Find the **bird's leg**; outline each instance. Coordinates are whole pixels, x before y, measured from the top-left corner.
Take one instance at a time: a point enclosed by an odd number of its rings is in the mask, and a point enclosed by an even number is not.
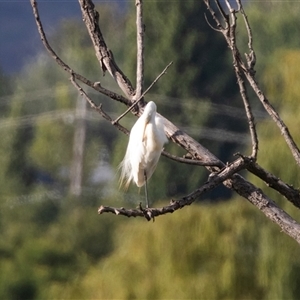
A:
[[[146,208],[149,208],[148,195],[147,180],[147,175],[145,169],[144,171],[145,186],[145,192],[146,204]]]

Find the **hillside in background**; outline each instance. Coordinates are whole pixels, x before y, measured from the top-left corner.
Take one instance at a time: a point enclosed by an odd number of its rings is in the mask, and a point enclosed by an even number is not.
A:
[[[1,0],[0,5],[0,69],[5,73],[13,74],[21,70],[22,66],[32,59],[37,53],[43,49],[37,30],[31,6],[28,0],[23,0],[13,1],[15,0],[5,1]],[[81,14],[78,2],[76,0],[66,1],[60,1],[49,0],[47,1],[38,1],[38,5],[46,32],[53,32],[60,22],[64,19],[74,18],[79,19],[81,18]],[[125,1],[113,1],[117,4],[125,6]]]

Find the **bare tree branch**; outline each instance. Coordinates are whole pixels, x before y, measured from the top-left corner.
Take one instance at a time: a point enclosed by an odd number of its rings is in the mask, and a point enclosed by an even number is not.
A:
[[[281,132],[281,133],[285,140],[297,164],[300,166],[300,152],[298,147],[294,141],[290,133],[288,128],[284,122],[266,97],[258,85],[258,84],[251,73],[249,72],[244,72],[246,77],[253,88],[254,91],[266,110],[272,118],[275,123],[279,128]]]
[[[75,80],[73,74],[70,79],[70,80],[75,87],[78,91],[85,99],[90,105],[90,107],[97,111],[101,116],[112,124],[119,129],[119,130],[128,135],[129,134],[128,130],[118,123],[114,123],[111,117],[106,113],[104,111],[102,108],[102,104],[101,104],[98,106],[94,103],[86,93],[78,84]]]
[[[295,240],[300,244],[300,224],[296,222],[293,218],[279,207],[259,189],[251,183],[246,181],[243,177],[238,174],[234,174],[232,178],[226,181],[224,181],[224,185],[235,190],[238,194],[247,199],[251,203],[264,213],[265,216],[271,220],[281,228],[283,232],[284,232]]]
[[[285,183],[274,175],[268,172],[261,167],[257,164],[257,163],[253,162],[247,166],[247,170],[249,171],[261,179],[270,187],[277,191],[281,194],[286,197],[286,199],[292,203],[298,208],[300,208],[300,193],[299,189],[296,189],[290,185],[289,185]]]
[[[106,69],[115,80],[121,89],[130,100],[133,97],[135,92],[130,81],[119,68],[114,59],[112,51],[108,48],[104,40],[99,24],[99,13],[97,12],[93,3],[91,0],[78,0],[80,5],[83,17],[83,20],[86,26],[92,42],[94,46],[96,56],[104,73]]]
[[[132,105],[122,114],[115,120],[114,119],[113,124],[118,122],[130,111],[134,108],[137,103],[143,99],[143,98],[153,86],[160,78],[162,76],[165,74],[166,74],[167,69],[170,67],[173,62],[170,62],[165,68],[156,78],[151,84],[142,94],[138,99],[134,101]]]
[[[168,158],[175,161],[182,163],[191,165],[204,166],[215,166],[215,162],[204,162],[192,159],[182,158],[183,157],[178,157],[169,153],[165,151],[163,151],[162,154],[163,155]]]
[[[240,0],[237,0],[238,5],[238,9],[241,13],[242,14],[245,25],[248,35],[248,42],[249,54],[245,53],[245,55],[247,62],[249,71],[250,71],[254,74],[255,74],[254,65],[255,67],[256,61],[256,56],[255,52],[253,48],[253,37],[251,28],[246,14],[244,11],[243,7],[241,4]]]
[[[223,21],[226,25],[222,27],[221,31],[228,45],[232,52],[234,62],[238,64],[248,81],[250,85],[260,101],[263,105],[265,109],[271,117],[280,130],[297,164],[300,166],[300,152],[298,147],[294,141],[290,133],[288,128],[280,117],[263,92],[256,81],[255,77],[255,72],[253,68],[256,62],[255,53],[252,46],[252,35],[249,23],[240,0],[237,0],[238,7],[238,11],[234,10],[228,0],[226,0],[225,3],[229,10],[230,19],[225,13],[221,13]],[[240,53],[236,45],[235,37],[236,23],[236,12],[240,12],[242,15],[247,28],[249,42],[248,43],[250,54],[246,56],[247,60],[247,66],[243,61],[241,57]],[[216,23],[219,29],[221,22],[217,17],[213,9],[210,4],[210,0],[204,0],[207,7]],[[222,7],[219,0],[215,0],[218,6],[218,7]]]
[[[296,162],[300,167],[300,153],[299,149],[289,132],[288,128],[265,96],[259,87],[254,77],[255,75],[254,67],[256,62],[256,57],[255,52],[253,49],[253,39],[251,29],[248,20],[247,16],[244,11],[243,7],[240,0],[236,0],[240,8],[240,11],[243,17],[248,34],[249,41],[248,43],[249,51],[249,55],[246,54],[247,63],[248,65],[248,69],[244,71],[247,78],[258,98],[260,99],[266,110],[272,118],[273,120],[279,128],[286,141],[286,142],[289,147]]]
[[[217,30],[217,31],[221,31],[225,29],[224,28],[222,24],[219,20],[215,12],[207,2],[211,0],[204,0],[205,4],[206,2],[207,8],[212,16],[212,17],[216,24],[218,29]],[[225,13],[223,10],[223,8],[219,5],[218,1],[215,1],[217,6],[219,10],[219,11],[223,17],[225,19],[227,15]],[[208,24],[214,29],[212,25],[207,21]],[[225,24],[226,26],[226,23]]]
[[[275,223],[287,234],[300,243],[300,225],[287,214],[262,192],[262,191],[239,175],[237,173],[230,178],[222,183],[228,188],[235,190],[238,194],[246,199],[264,213],[266,217],[267,217]],[[205,162],[211,162],[213,166],[206,168],[211,172],[218,172],[225,167],[224,163],[217,159],[216,157],[200,144],[189,136],[177,128],[176,126],[166,119],[164,119],[167,133],[170,138],[176,143],[182,147],[191,154],[194,159]]]
[[[137,62],[136,83],[136,90],[135,99],[140,99],[143,92],[144,74],[144,34],[143,13],[143,1],[141,0],[136,0],[136,14],[137,36]]]
[[[251,157],[256,160],[257,159],[258,147],[258,139],[254,121],[254,116],[252,112],[250,104],[247,93],[246,87],[242,78],[241,73],[240,67],[236,64],[235,63],[234,67],[237,80],[239,86],[240,92],[244,105],[246,114],[248,121],[249,129],[251,137],[252,143],[252,152]]]
[[[220,13],[224,20],[226,20],[228,23],[229,19],[228,14],[226,14],[219,2],[220,1],[215,0],[215,2]],[[214,19],[217,20],[216,16],[215,18],[215,13],[212,9]],[[225,26],[227,26],[226,22],[225,21]]]

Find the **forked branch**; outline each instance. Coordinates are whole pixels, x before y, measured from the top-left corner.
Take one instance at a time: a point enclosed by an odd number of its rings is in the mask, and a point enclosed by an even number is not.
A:
[[[238,6],[237,10],[233,9],[229,1],[225,1],[228,11],[227,15],[222,8],[222,4],[219,0],[215,0],[218,8],[222,10],[221,17],[221,21],[217,16],[211,4],[211,0],[204,0],[205,3],[213,19],[216,23],[220,31],[223,35],[228,45],[231,50],[234,62],[244,75],[258,98],[274,122],[280,130],[297,164],[300,166],[300,153],[299,149],[290,133],[288,128],[277,112],[271,104],[259,86],[255,78],[255,72],[254,67],[256,62],[256,58],[253,46],[253,41],[251,29],[246,15],[240,0],[236,0]],[[242,58],[240,52],[236,44],[236,14],[241,12],[248,34],[248,44],[249,54],[246,54],[246,64]],[[255,138],[253,134],[253,129],[250,128],[250,133],[252,130],[252,139],[254,142]],[[253,149],[254,154],[256,150],[254,144]],[[219,24],[225,24],[221,28]],[[249,127],[253,127],[253,123],[252,125]]]
[[[128,130],[118,123],[114,123],[114,122],[110,116],[103,110],[102,105],[103,104],[97,105],[95,103],[87,94],[78,84],[75,79],[73,73],[70,79],[70,80],[74,86],[83,97],[89,104],[91,108],[97,111],[104,119],[108,121],[124,133],[128,135],[129,134]]]
[[[83,17],[83,20],[85,24],[94,47],[95,54],[104,73],[107,70],[113,78],[114,78],[118,85],[125,94],[127,98],[132,99],[135,93],[134,89],[130,81],[120,69],[116,63],[111,50],[107,46],[103,37],[99,24],[99,18],[100,16],[91,0],[78,0],[79,2]]]

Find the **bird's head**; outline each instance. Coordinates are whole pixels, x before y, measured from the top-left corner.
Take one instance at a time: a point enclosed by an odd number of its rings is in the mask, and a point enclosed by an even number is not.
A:
[[[143,114],[147,120],[148,122],[152,119],[151,118],[155,117],[156,109],[157,109],[156,104],[152,101],[150,101],[145,107]]]

